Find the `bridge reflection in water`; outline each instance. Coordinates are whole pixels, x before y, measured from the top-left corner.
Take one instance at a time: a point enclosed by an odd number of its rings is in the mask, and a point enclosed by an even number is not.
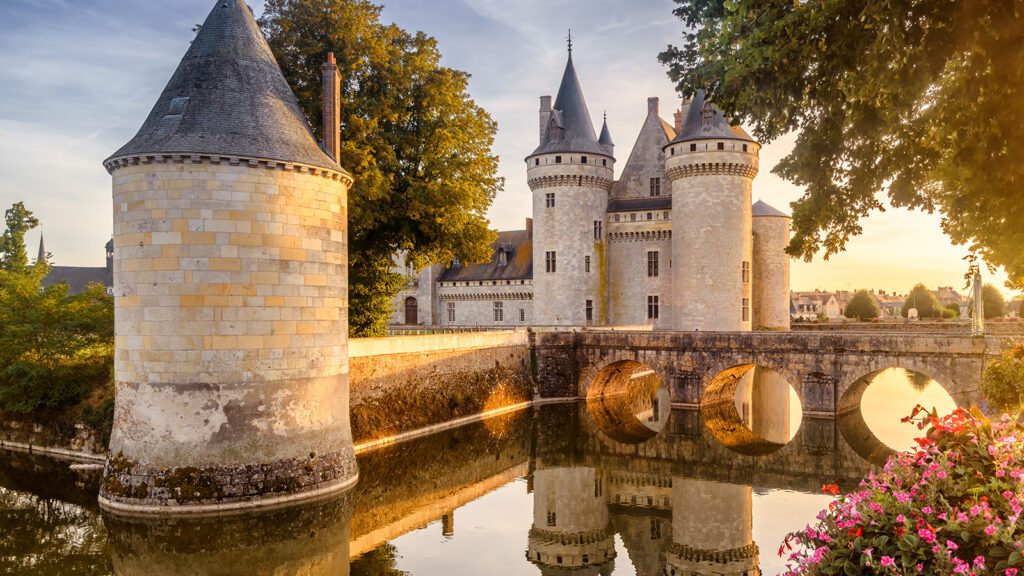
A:
[[[805,418],[794,438],[759,454],[743,454],[719,441],[700,410],[669,410],[658,396],[661,385],[626,374],[642,392],[617,395],[625,404],[596,411],[593,402],[550,405],[383,449],[360,457],[361,481],[347,498],[243,518],[156,521],[106,517],[100,523],[94,505],[84,501],[83,479],[72,482],[68,498],[93,522],[69,523],[63,530],[81,540],[107,541],[90,549],[94,563],[120,576],[161,576],[165,574],[288,574],[372,576],[405,574],[400,567],[420,576],[490,573],[515,574],[607,575],[618,573],[645,575],[761,574],[763,562],[778,569],[779,559],[761,553],[755,535],[778,520],[755,517],[756,503],[774,493],[805,503],[799,511],[786,510],[787,530],[807,524],[826,500],[814,495],[826,481],[850,488],[870,467],[844,439],[835,419]],[[43,480],[16,480],[28,473],[9,456],[0,454],[0,494],[26,494],[29,486],[47,485]],[[83,551],[69,547],[52,555],[51,573],[62,573],[61,562],[82,562]],[[652,436],[639,430],[627,415],[631,412],[635,420],[662,427]],[[768,420],[758,431],[770,440],[773,427],[786,427],[783,420]],[[765,547],[773,551],[784,530],[767,531]],[[459,515],[475,517],[467,533],[460,532]],[[624,431],[608,433],[616,417],[624,423]],[[18,558],[18,551],[6,549],[1,556]],[[756,383],[743,398],[757,398]],[[503,531],[511,519],[516,519],[510,533]],[[66,498],[50,493],[43,500]],[[532,520],[525,500],[532,501]],[[744,391],[742,375],[736,388]],[[756,414],[748,421],[757,428]]]

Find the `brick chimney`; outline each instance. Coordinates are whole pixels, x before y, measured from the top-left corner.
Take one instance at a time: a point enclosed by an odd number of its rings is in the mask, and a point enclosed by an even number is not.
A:
[[[323,104],[323,140],[325,150],[333,159],[337,160],[340,152],[340,119],[341,79],[334,53],[328,53],[327,60],[322,67],[323,84],[322,88]]]
[[[681,133],[683,129],[683,113],[681,109],[675,112],[674,116],[675,130],[677,134]]]
[[[533,219],[531,218],[527,218],[526,221],[526,229],[528,236],[528,238],[532,239],[533,235]]]
[[[648,114],[659,115],[659,98],[655,97],[649,97],[648,100]]]

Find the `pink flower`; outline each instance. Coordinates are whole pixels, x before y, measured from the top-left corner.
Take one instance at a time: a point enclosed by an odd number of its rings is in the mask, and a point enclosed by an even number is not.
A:
[[[997,527],[993,524],[989,524],[985,529],[985,533],[987,536],[991,536],[996,533],[997,529]]]
[[[882,556],[880,562],[882,567],[883,566],[893,566],[896,564],[895,563],[892,557],[888,556]]]
[[[973,561],[973,565],[976,567],[980,569],[984,569],[985,565],[985,559],[984,557],[979,555]]]
[[[935,535],[933,531],[927,528],[922,528],[918,530],[918,534],[925,542],[929,543],[933,543],[935,539]]]
[[[1018,568],[1007,568],[1005,571],[1005,576],[1017,576],[1018,572]]]

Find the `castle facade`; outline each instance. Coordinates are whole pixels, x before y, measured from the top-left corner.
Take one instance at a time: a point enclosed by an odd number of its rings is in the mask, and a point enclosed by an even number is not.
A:
[[[534,203],[524,230],[499,232],[491,262],[475,265],[436,266],[410,275],[410,284],[395,301],[395,325],[456,327],[479,326],[649,326],[655,329],[720,331],[787,330],[790,322],[789,259],[784,250],[789,241],[790,217],[762,202],[752,203],[752,185],[758,170],[760,144],[730,121],[700,92],[676,111],[673,124],[660,117],[658,98],[649,98],[647,116],[619,178],[615,179],[615,147],[606,120],[599,135],[595,128],[570,54],[556,99],[540,97],[539,145],[524,159]]]

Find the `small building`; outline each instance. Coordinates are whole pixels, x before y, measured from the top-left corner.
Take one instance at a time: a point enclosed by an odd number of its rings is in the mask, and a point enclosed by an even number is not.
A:
[[[112,294],[113,280],[113,240],[111,239],[105,244],[105,267],[82,267],[53,265],[42,281],[42,286],[50,286],[63,282],[68,284],[70,294],[76,294],[84,291],[91,283],[97,283],[106,287],[108,294]],[[37,261],[45,260],[46,256],[44,241],[41,236]]]

